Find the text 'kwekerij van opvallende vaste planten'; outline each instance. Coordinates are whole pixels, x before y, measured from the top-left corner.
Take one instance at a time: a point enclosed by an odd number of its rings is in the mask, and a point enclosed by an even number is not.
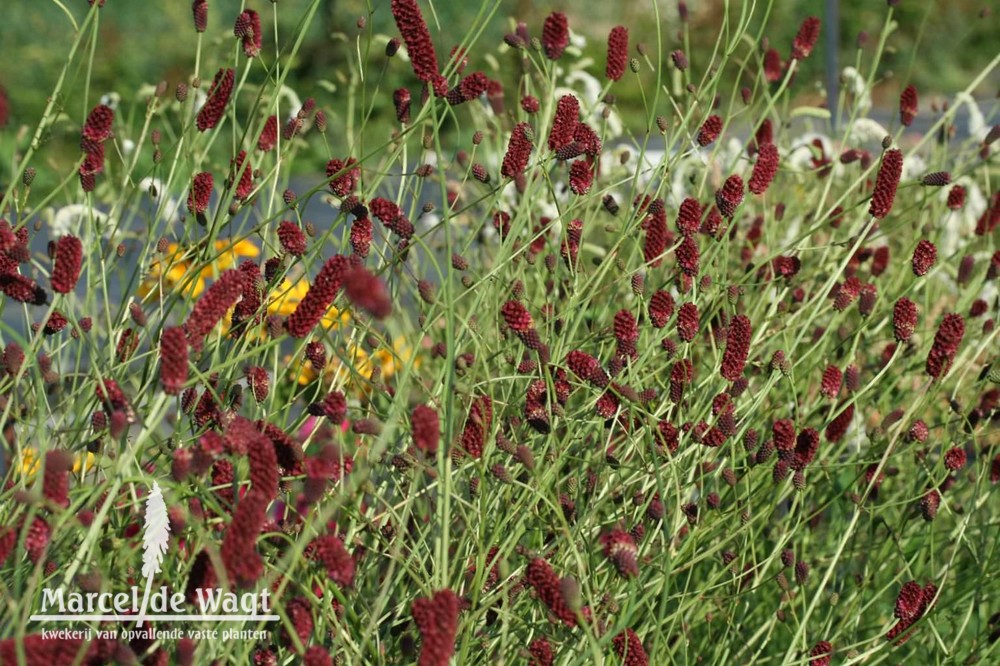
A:
[[[181,26],[157,2],[143,6],[147,31],[169,31],[191,57],[135,89],[96,85],[102,66],[130,71],[127,51],[153,48],[150,33],[119,30],[130,10],[122,0],[71,0],[51,14],[66,29],[64,68],[37,72],[36,108],[1,88],[0,443],[0,664],[626,664],[983,664],[1000,662],[1000,341],[997,53],[964,53],[976,66],[961,88],[917,89],[915,74],[939,60],[920,47],[943,3],[870,2],[857,43],[834,53],[841,24],[792,1],[627,3],[616,21],[585,2],[516,10],[496,0],[458,14],[438,2],[396,0],[332,7],[319,0],[195,1]],[[971,32],[996,17],[957,2]]]

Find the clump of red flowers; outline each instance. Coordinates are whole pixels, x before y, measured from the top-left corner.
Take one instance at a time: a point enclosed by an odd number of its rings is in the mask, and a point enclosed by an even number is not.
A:
[[[811,53],[818,39],[821,25],[820,19],[816,17],[810,16],[805,19],[801,25],[793,41],[792,50],[792,58],[799,60],[807,58]]]
[[[954,313],[948,313],[944,318],[937,332],[932,346],[929,352],[926,363],[926,373],[936,379],[943,378],[949,370],[964,336],[965,332],[964,320],[961,315]]]
[[[742,314],[734,317],[729,327],[726,344],[721,367],[721,376],[730,381],[735,381],[741,377],[745,367],[752,335],[752,328],[749,318]]]
[[[886,217],[892,208],[902,171],[903,159],[902,152],[896,148],[885,152],[876,180],[874,191],[869,209],[869,215],[879,219]]]
[[[209,89],[205,103],[197,115],[196,120],[197,129],[202,132],[206,131],[215,127],[223,116],[235,83],[235,71],[231,68],[224,68],[217,72]]]
[[[616,81],[620,80],[624,73],[628,63],[628,29],[621,25],[613,27],[609,34],[606,68],[606,75],[609,80]]]
[[[556,60],[560,58],[566,48],[569,44],[569,34],[567,17],[561,12],[553,12],[544,21],[541,41],[544,53],[551,60]]]
[[[923,238],[917,245],[914,251],[912,259],[912,270],[915,276],[924,276],[933,267],[936,262],[937,256],[937,250],[935,244]]]
[[[915,623],[927,613],[933,603],[937,593],[937,588],[932,582],[922,587],[915,581],[909,581],[903,585],[897,597],[894,613],[899,622],[892,627],[886,634],[886,639],[900,645],[906,642],[913,633],[908,631]]]
[[[432,84],[440,94],[444,94],[447,90],[440,89],[443,78],[440,74],[434,45],[418,4],[417,0],[392,0],[390,7],[394,19],[407,48],[414,73],[421,81]]]
[[[418,662],[419,666],[447,666],[454,652],[455,642],[458,626],[458,616],[460,608],[460,599],[453,591],[446,589],[435,592],[431,597],[417,599],[412,603],[411,612],[420,634],[422,641],[420,656]]]

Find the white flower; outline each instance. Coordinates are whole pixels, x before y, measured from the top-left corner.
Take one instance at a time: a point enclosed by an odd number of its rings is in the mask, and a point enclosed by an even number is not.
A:
[[[981,110],[975,99],[970,95],[964,91],[956,94],[956,105],[964,103],[968,109],[968,116],[967,131],[969,136],[979,141],[983,141],[990,130],[990,126],[987,125]]]
[[[98,210],[82,204],[71,204],[54,211],[50,208],[46,210],[46,215],[51,215],[48,224],[54,236],[74,235],[81,236],[81,227],[93,217],[102,234],[109,230],[107,215]]]
[[[121,143],[121,150],[124,156],[128,156],[134,151],[135,147],[135,142],[130,139],[124,139]]]
[[[107,106],[113,110],[117,110],[121,99],[118,93],[113,91],[103,95],[100,99],[100,104]]]
[[[844,84],[845,90],[854,96],[858,109],[864,112],[871,108],[872,104],[871,96],[863,76],[853,67],[848,66],[843,69],[841,75],[840,80]]]
[[[881,142],[889,133],[884,127],[877,122],[866,117],[856,119],[846,140],[848,143],[859,144],[869,142]]]

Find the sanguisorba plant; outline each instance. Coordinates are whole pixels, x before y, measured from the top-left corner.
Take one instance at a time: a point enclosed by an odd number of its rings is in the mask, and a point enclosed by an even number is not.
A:
[[[441,31],[418,0],[378,0],[371,13],[392,13],[397,33],[376,35],[364,16],[338,37],[350,44],[336,84],[289,83],[320,2],[261,4],[227,16],[206,0],[193,1],[193,25],[176,32],[196,53],[194,69],[181,80],[98,99],[88,75],[101,53],[101,23],[119,2],[66,8],[76,34],[43,116],[13,141],[14,181],[4,191],[0,226],[2,486],[0,519],[0,664],[104,663],[617,664],[993,663],[1000,657],[997,422],[1000,390],[997,332],[1000,202],[994,151],[996,109],[973,99],[998,57],[945,106],[904,88],[897,113],[870,118],[870,94],[897,28],[890,1],[877,39],[842,73],[843,93],[818,106],[800,66],[820,43],[820,19],[804,16],[793,44],[767,43],[768,20],[786,9],[783,2],[725,3],[714,50],[691,49],[686,3],[651,3],[656,42],[630,43],[629,26],[617,26],[597,45],[574,30],[585,19],[575,10],[551,13],[538,24],[516,23],[500,45],[479,38],[501,7],[486,3],[470,25]],[[170,540],[156,581],[193,603],[202,589],[270,590],[278,623],[249,619],[226,627],[263,632],[231,640],[164,637],[171,624],[148,618],[154,633],[124,638],[45,635],[54,624],[31,620],[49,591],[110,594],[141,584],[143,504],[154,483],[164,490]],[[80,148],[74,165],[57,169],[67,123]],[[125,628],[128,622],[76,621],[72,629]],[[615,98],[640,100],[641,109],[621,109]],[[953,132],[959,108],[970,126]],[[182,632],[218,626],[194,620]]]

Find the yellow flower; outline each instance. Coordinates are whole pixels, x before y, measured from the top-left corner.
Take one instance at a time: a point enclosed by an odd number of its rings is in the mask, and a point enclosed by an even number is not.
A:
[[[175,243],[168,245],[165,258],[154,261],[149,273],[139,288],[139,295],[144,297],[159,290],[161,282],[170,292],[177,291],[190,298],[196,298],[205,290],[206,280],[216,277],[222,272],[238,265],[241,258],[254,258],[260,255],[260,249],[249,240],[244,239],[234,243],[228,240],[217,240],[214,245],[217,255],[212,261],[197,270],[193,262],[193,252]]]
[[[371,387],[368,381],[376,367],[380,370],[381,381],[387,380],[402,370],[413,355],[413,350],[402,337],[395,339],[391,347],[379,347],[369,353],[356,343],[349,343],[341,353],[330,358],[322,373],[322,381],[338,386],[342,386],[358,395],[368,394]],[[297,367],[292,365],[296,380],[301,385],[305,385],[320,378],[309,360],[303,360]],[[418,355],[414,360],[414,369],[420,368],[421,359]]]
[[[21,474],[28,480],[32,480],[41,468],[41,461],[38,457],[34,448],[26,448],[22,450],[21,465]],[[94,466],[96,460],[94,454],[90,452],[86,452],[86,454],[78,454],[74,455],[74,460],[72,469],[73,473],[79,473],[84,467],[87,472]]]

